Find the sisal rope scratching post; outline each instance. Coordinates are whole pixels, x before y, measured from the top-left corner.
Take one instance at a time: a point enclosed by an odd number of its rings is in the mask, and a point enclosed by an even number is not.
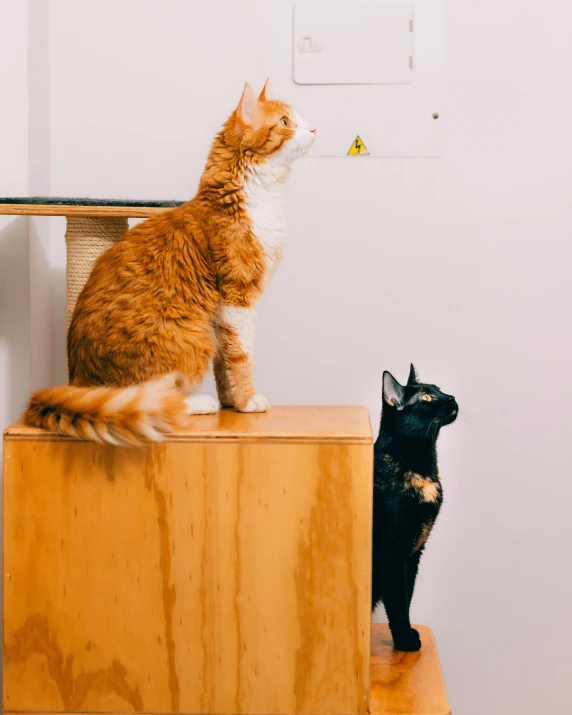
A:
[[[66,336],[69,328],[78,297],[90,274],[96,260],[102,252],[114,244],[128,229],[128,219],[124,217],[108,217],[68,216],[65,236],[67,257],[66,268]],[[66,352],[66,371],[67,369],[67,350]]]

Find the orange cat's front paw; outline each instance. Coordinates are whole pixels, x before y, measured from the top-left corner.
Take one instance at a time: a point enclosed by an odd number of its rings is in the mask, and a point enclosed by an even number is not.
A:
[[[238,411],[243,412],[249,413],[258,412],[266,412],[269,408],[269,404],[265,397],[256,393],[255,395],[251,397],[245,406],[241,408],[238,408]]]
[[[218,412],[220,406],[217,400],[215,400],[212,396],[199,394],[200,395],[193,395],[185,399],[185,402],[187,414],[195,415],[212,414]]]

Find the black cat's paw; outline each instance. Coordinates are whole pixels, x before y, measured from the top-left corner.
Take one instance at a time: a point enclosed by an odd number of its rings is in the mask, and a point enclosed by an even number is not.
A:
[[[396,635],[394,638],[394,649],[396,650],[408,652],[415,652],[421,649],[421,642],[419,634],[417,630],[412,627],[410,633]]]

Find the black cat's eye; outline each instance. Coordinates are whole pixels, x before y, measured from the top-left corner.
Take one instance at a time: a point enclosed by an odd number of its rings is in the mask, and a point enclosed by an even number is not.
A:
[[[422,395],[421,396],[421,400],[429,402],[433,401],[435,398],[431,395],[426,393]]]
[[[280,121],[280,122],[284,127],[288,127],[289,126],[289,122],[288,118],[284,116]]]

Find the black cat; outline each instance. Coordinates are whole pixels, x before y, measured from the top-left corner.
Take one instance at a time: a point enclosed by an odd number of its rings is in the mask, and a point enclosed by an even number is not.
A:
[[[372,612],[381,600],[385,607],[396,650],[417,651],[421,645],[418,632],[411,627],[409,613],[420,557],[443,500],[442,489],[437,467],[436,441],[441,427],[456,421],[458,406],[453,396],[442,393],[435,385],[419,383],[412,364],[407,385],[403,386],[388,372],[383,373],[383,400],[380,432],[374,448],[373,562],[372,567]]]

